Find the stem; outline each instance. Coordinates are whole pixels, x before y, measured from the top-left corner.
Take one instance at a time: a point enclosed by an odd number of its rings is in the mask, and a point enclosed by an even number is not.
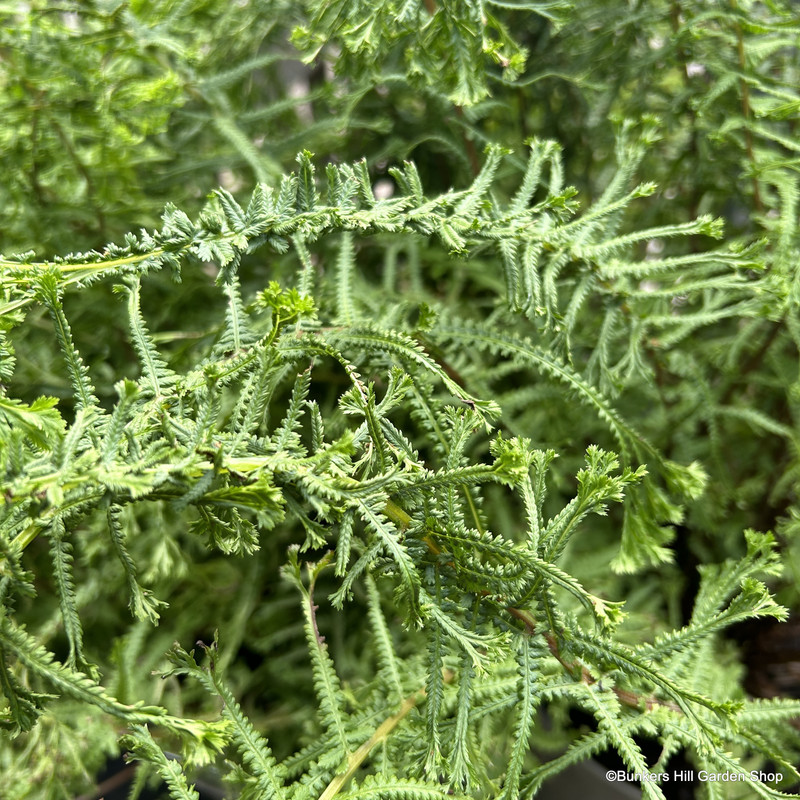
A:
[[[681,708],[674,703],[649,696],[641,695],[634,692],[617,687],[613,687],[613,692],[622,704],[637,709],[641,709],[643,703],[648,712],[660,706],[665,707],[677,713],[682,713]],[[556,638],[550,632],[543,635],[551,653],[570,675],[575,675],[579,665],[579,661],[568,662],[561,655]],[[536,621],[530,611],[509,606],[505,609],[514,617],[522,622],[525,627],[525,635],[535,635]],[[580,668],[581,680],[589,686],[597,682],[584,666]]]
[[[398,712],[385,720],[374,732],[371,737],[349,756],[345,771],[334,777],[318,800],[330,800],[340,791],[355,773],[375,746],[385,740],[397,725],[426,695],[425,689],[421,689],[404,699]],[[454,677],[454,672],[444,669],[443,674],[444,683],[450,683]]]
[[[329,800],[339,792],[355,773],[375,746],[386,739],[399,722],[414,708],[418,701],[425,697],[425,690],[421,689],[404,700],[398,712],[385,720],[375,731],[369,739],[365,742],[348,758],[346,770],[335,776],[318,800]]]
[[[752,182],[753,190],[753,199],[756,210],[760,213],[764,211],[757,177],[755,170],[756,166],[753,145],[753,139],[749,124],[751,113],[749,89],[745,76],[746,64],[742,26],[737,22],[735,26],[737,41],[738,62],[742,75],[740,82],[742,113],[745,119],[745,126],[744,130],[747,156],[753,170]],[[738,12],[738,5],[737,0],[730,0],[732,9]]]
[[[103,797],[108,793],[127,783],[131,782],[134,777],[138,764],[132,764],[123,768],[99,784],[90,792],[77,797],[76,800],[96,800]]]
[[[24,263],[10,261],[0,258],[0,269],[46,269],[54,266],[60,273],[80,273],[72,275],[61,282],[59,286],[66,286],[80,281],[103,270],[125,265],[139,263],[151,258],[156,258],[164,253],[164,249],[157,249],[146,253],[87,264],[60,264],[46,261],[42,262]],[[0,306],[0,317],[25,306],[34,301],[34,296],[26,296]],[[23,278],[10,279],[0,275],[0,287],[5,283],[16,283],[29,285],[29,281]]]
[[[467,136],[467,132],[465,128],[463,109],[460,105],[455,105],[455,112],[462,126],[462,137],[474,178],[480,173],[480,165],[477,151],[473,140]]]
[[[109,268],[135,263],[164,254],[164,249],[157,249],[146,253],[94,263],[66,264],[60,264],[45,261],[41,262],[25,263],[4,260],[0,259],[0,267],[19,269],[29,268],[34,269],[45,269],[49,267],[55,267],[61,272],[74,272],[80,270],[87,270]]]
[[[411,524],[412,520],[411,516],[407,514],[407,512],[391,500],[388,500],[383,510],[384,515],[399,527],[404,530],[408,528]]]

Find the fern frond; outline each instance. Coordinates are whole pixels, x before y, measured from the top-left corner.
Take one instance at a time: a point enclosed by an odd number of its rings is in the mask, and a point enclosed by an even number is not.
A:
[[[515,726],[515,735],[510,758],[505,777],[502,799],[510,800],[519,796],[520,779],[523,769],[530,733],[534,725],[536,711],[541,701],[538,691],[538,663],[542,654],[527,634],[516,638],[518,677],[517,697],[518,711]]]
[[[0,639],[6,652],[15,655],[18,661],[53,687],[60,692],[97,707],[107,713],[132,723],[174,725],[183,727],[185,722],[167,715],[165,709],[155,706],[148,706],[141,703],[130,705],[123,704],[111,696],[98,684],[83,673],[58,663],[51,654],[23,629],[13,624],[5,615],[0,622]]]
[[[131,729],[131,733],[122,738],[122,745],[129,748],[135,758],[151,763],[155,766],[158,773],[168,786],[170,797],[174,800],[200,800],[200,796],[194,788],[189,786],[179,762],[167,758],[163,751],[155,742],[146,727],[142,725],[133,725]]]
[[[594,386],[553,355],[532,345],[528,341],[510,337],[495,331],[478,328],[467,323],[438,324],[434,333],[443,340],[457,342],[464,346],[478,347],[506,357],[519,359],[523,363],[533,367],[548,376],[567,385],[585,403],[592,406],[603,421],[607,423],[625,455],[640,450],[652,455],[655,449],[623,419]]]
[[[620,755],[628,769],[635,774],[648,775],[650,771],[639,747],[633,738],[621,724],[619,703],[613,692],[607,691],[601,694],[592,687],[585,687],[582,696],[583,703],[598,721],[598,730],[605,734],[609,742]],[[658,783],[650,780],[641,780],[642,796],[651,800],[664,800],[664,795]]]
[[[38,447],[44,450],[52,449],[60,444],[64,435],[64,421],[56,408],[57,398],[40,396],[30,404],[23,403],[19,400],[0,396],[0,416],[7,427],[20,429],[29,440]]]
[[[378,662],[380,670],[391,687],[393,700],[397,703],[401,702],[404,696],[400,667],[395,651],[390,631],[383,613],[381,609],[379,592],[374,579],[370,575],[366,575],[366,582],[369,605],[369,617],[373,630]]]
[[[408,620],[417,625],[420,618],[420,602],[419,598],[421,579],[417,568],[399,534],[395,525],[385,516],[383,507],[376,507],[370,503],[359,498],[355,498],[354,506],[368,527],[380,540],[385,551],[392,559],[399,571],[401,581],[403,597],[408,606]]]
[[[458,690],[456,701],[456,715],[453,736],[453,744],[448,760],[450,767],[449,784],[465,791],[469,791],[475,779],[475,769],[470,749],[469,735],[470,731],[469,723],[472,706],[472,695],[475,673],[472,656],[467,650],[463,650],[459,666]]]
[[[355,269],[355,254],[352,234],[348,231],[342,232],[336,266],[337,310],[336,320],[344,324],[352,324],[354,320],[353,298],[354,294],[353,278]]]
[[[588,637],[582,633],[570,631],[570,646],[583,656],[599,663],[608,663],[620,668],[624,673],[641,678],[658,687],[679,706],[691,724],[696,738],[696,746],[701,753],[713,752],[715,745],[714,739],[708,727],[690,704],[694,703],[721,713],[731,713],[732,709],[731,705],[720,704],[684,687],[679,686],[670,678],[651,666],[646,658],[620,644]]]
[[[291,572],[286,571],[300,591],[302,596],[306,639],[311,658],[314,677],[314,688],[320,704],[321,718],[327,730],[335,735],[340,757],[350,752],[345,716],[345,697],[327,647],[317,625],[316,616],[317,607],[314,603],[313,594],[316,576],[325,563],[317,564],[313,569],[309,569],[310,582],[307,590],[300,577],[300,570],[295,554]]]
[[[440,729],[440,723],[444,699],[444,690],[445,684],[443,672],[443,660],[445,651],[442,627],[436,625],[428,638],[427,651],[428,662],[426,684],[426,740],[428,744],[425,767],[426,773],[436,776],[442,761]]]
[[[90,408],[98,405],[98,400],[86,367],[74,343],[72,332],[63,309],[58,284],[58,274],[51,269],[37,276],[37,294],[47,307],[53,321],[56,336],[66,363],[76,398],[77,408]]]
[[[123,286],[128,296],[128,310],[131,334],[131,342],[135,349],[142,366],[143,373],[146,377],[146,388],[156,398],[160,398],[177,380],[177,376],[168,367],[161,357],[148,331],[140,309],[140,280],[138,277],[130,280]]]
[[[384,330],[373,326],[363,326],[334,333],[334,342],[340,345],[349,345],[368,352],[393,356],[401,359],[409,364],[409,369],[420,368],[434,375],[457,397],[480,412],[488,420],[494,419],[500,411],[493,401],[480,400],[470,395],[449,376],[425,351],[423,347],[401,332]]]
[[[86,662],[83,652],[83,632],[79,613],[77,608],[72,570],[72,547],[66,536],[66,528],[62,516],[56,515],[47,531],[50,545],[53,568],[57,586],[62,619],[69,646],[69,655],[66,666],[71,669],[88,668],[91,673],[97,670]]]
[[[584,735],[576,741],[561,755],[537,767],[529,773],[527,781],[522,785],[520,797],[529,798],[535,797],[544,782],[549,778],[560,773],[569,766],[588,759],[600,753],[609,746],[609,735],[604,731],[596,731]],[[619,727],[624,735],[632,736],[639,732],[640,728],[645,724],[641,718],[633,717],[619,721]]]
[[[299,434],[301,417],[305,410],[306,401],[311,381],[311,370],[307,369],[297,375],[290,402],[285,416],[272,438],[272,445],[276,452],[285,451],[295,453],[303,450]]]
[[[131,612],[136,619],[147,620],[155,625],[159,618],[158,608],[166,606],[166,603],[153,597],[150,591],[142,588],[137,579],[136,566],[127,549],[122,520],[123,509],[119,506],[111,506],[108,511],[107,516],[110,536],[118,557],[124,568],[130,594],[129,605]]]
[[[249,321],[241,299],[238,277],[234,274],[223,283],[223,291],[227,300],[224,329],[211,355],[212,360],[219,354],[237,353],[255,342],[257,338],[256,334],[250,330]]]
[[[171,662],[177,666],[177,671],[186,672],[200,681],[208,691],[220,697],[223,703],[222,716],[231,723],[230,729],[232,740],[242,757],[242,763],[250,780],[245,795],[260,798],[283,800],[287,797],[284,788],[283,769],[277,765],[267,741],[258,733],[244,713],[220,673],[216,662],[217,644],[216,640],[211,646],[205,648],[209,661],[207,669],[199,668],[192,655],[178,647],[174,648],[170,656]]]

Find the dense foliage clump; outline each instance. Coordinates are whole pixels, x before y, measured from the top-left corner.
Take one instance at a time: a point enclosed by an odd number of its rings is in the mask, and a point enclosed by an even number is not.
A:
[[[639,775],[665,774],[678,762],[734,778],[697,787],[707,797],[788,796],[798,780],[797,700],[750,697],[731,629],[749,621],[784,620],[797,608],[797,353],[799,348],[796,124],[799,26],[789,4],[533,2],[67,2],[34,2],[1,4],[4,223],[0,267],[0,689],[0,769],[9,799],[90,797],[105,759],[125,753],[136,762],[133,797],[150,787],[184,799],[223,779],[227,796],[292,800],[347,798],[532,798],[551,776],[596,755]],[[643,797],[669,797],[669,781],[641,780]],[[780,780],[739,780],[762,768]]]

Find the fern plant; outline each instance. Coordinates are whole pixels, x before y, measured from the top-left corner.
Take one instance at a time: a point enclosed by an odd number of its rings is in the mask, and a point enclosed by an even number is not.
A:
[[[542,129],[523,146],[513,126],[498,126],[535,77],[524,72],[534,33],[563,42],[554,60],[587,51],[582,26],[593,4],[483,4],[327,5],[308,2],[295,19],[276,4],[275,37],[224,70],[207,52],[203,103],[251,171],[248,200],[219,187],[201,207],[166,205],[160,225],[64,256],[14,255],[0,260],[0,466],[4,498],[0,519],[0,683],[5,699],[0,760],[10,798],[60,798],[88,792],[105,757],[123,752],[138,763],[132,796],[152,783],[176,798],[197,797],[202,780],[222,778],[232,798],[533,798],[548,778],[585,759],[614,750],[646,798],[668,797],[671,759],[680,753],[699,771],[733,777],[701,785],[707,797],[784,797],[797,780],[797,701],[748,697],[728,630],[745,620],[785,619],[797,602],[796,581],[780,578],[794,528],[794,377],[786,377],[797,327],[793,277],[795,181],[791,162],[757,150],[749,82],[772,80],[766,96],[790,101],[789,24],[779,6],[703,14],[693,4],[655,4],[639,10],[667,50],[672,78],[687,66],[687,21],[700,15],[698,42],[732,36],[752,70],[724,83],[743,116],[726,131],[712,115],[713,95],[690,100],[696,146],[712,130],[738,165],[738,202],[754,204],[752,228],[730,233],[699,177],[689,217],[652,203],[665,176],[653,154],[682,147],[673,119],[630,115],[629,97],[646,98],[646,72],[628,64],[613,86],[605,28],[592,33],[597,83],[577,69],[569,79],[596,115],[598,91],[620,113],[610,155],[570,186],[577,156]],[[337,77],[301,97],[266,98],[267,113],[328,103],[357,143],[360,111],[380,106],[384,122],[398,112],[391,101],[416,91],[447,117],[437,129],[400,125],[385,151],[347,162],[341,134],[321,136],[323,156],[302,150],[291,170],[259,149],[226,91],[248,77],[256,86],[278,60],[271,48],[297,22],[292,41]],[[142,50],[120,63],[146,75],[162,46],[189,94],[196,78],[178,42],[191,28],[181,5],[100,3],[52,21],[36,7],[10,40],[17,48],[35,28],[50,42],[83,31],[95,45],[122,37]],[[262,8],[221,10],[211,3],[194,10],[196,23],[261,21]],[[777,142],[784,112],[763,101],[764,141]],[[766,504],[783,511],[779,536],[757,528]],[[133,206],[143,185],[112,168]],[[160,117],[175,147],[188,128]],[[217,165],[230,155],[214,139],[205,154]],[[704,69],[741,69],[709,55]],[[744,426],[782,445],[766,450]],[[734,446],[753,458],[728,468]],[[770,458],[777,451],[783,471],[775,486]],[[440,175],[429,168],[439,150],[447,154]],[[431,81],[431,64],[442,64],[444,80]],[[421,165],[401,159],[418,146]],[[190,168],[202,180],[202,158]]]

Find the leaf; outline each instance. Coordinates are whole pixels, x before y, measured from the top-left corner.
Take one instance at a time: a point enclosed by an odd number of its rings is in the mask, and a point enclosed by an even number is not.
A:
[[[51,450],[61,441],[65,428],[64,422],[56,407],[58,400],[53,397],[39,397],[29,405],[25,404],[18,400],[0,396],[0,415],[9,426],[21,429],[24,433],[36,446],[46,450]]]

